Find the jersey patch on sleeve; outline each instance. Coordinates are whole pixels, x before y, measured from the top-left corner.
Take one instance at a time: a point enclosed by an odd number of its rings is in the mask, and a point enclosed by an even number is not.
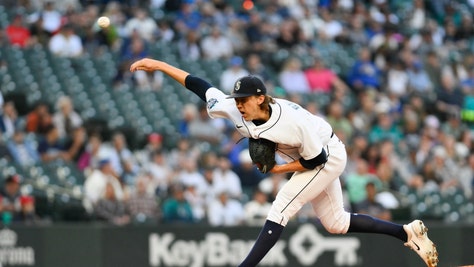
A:
[[[301,108],[301,106],[295,103],[289,102],[291,103],[288,103],[289,106],[294,109],[297,110]]]
[[[207,103],[207,109],[209,109],[209,110],[213,108],[218,101],[216,98],[212,98],[208,100]]]

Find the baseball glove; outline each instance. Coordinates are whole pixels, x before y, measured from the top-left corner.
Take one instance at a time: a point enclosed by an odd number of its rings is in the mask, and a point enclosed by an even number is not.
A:
[[[276,143],[266,139],[260,138],[259,139],[249,138],[249,153],[253,163],[257,165],[258,169],[263,173],[267,173],[269,171],[274,167],[276,163],[275,159]]]

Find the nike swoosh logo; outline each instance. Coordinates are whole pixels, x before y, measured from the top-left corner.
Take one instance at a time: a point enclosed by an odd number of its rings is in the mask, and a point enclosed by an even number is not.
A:
[[[243,125],[236,125],[236,128],[239,129],[243,127]]]
[[[412,242],[416,247],[419,252],[420,248],[413,240]]]

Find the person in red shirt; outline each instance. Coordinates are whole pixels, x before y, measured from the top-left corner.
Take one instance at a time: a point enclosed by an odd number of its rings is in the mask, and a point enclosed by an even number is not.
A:
[[[31,34],[29,30],[24,24],[22,15],[16,15],[13,19],[11,24],[6,27],[6,34],[11,45],[18,46],[22,48],[29,46],[30,42],[30,38]]]

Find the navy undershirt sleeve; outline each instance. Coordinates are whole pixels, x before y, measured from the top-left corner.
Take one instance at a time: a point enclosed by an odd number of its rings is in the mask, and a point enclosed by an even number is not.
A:
[[[327,162],[327,155],[324,149],[323,149],[321,153],[319,155],[314,158],[309,160],[305,160],[304,158],[300,158],[299,160],[302,166],[306,168],[307,169],[313,169],[322,164]]]
[[[194,93],[202,100],[206,103],[206,98],[205,94],[208,89],[212,87],[212,85],[208,82],[198,77],[190,75],[188,75],[185,79],[185,87]]]

